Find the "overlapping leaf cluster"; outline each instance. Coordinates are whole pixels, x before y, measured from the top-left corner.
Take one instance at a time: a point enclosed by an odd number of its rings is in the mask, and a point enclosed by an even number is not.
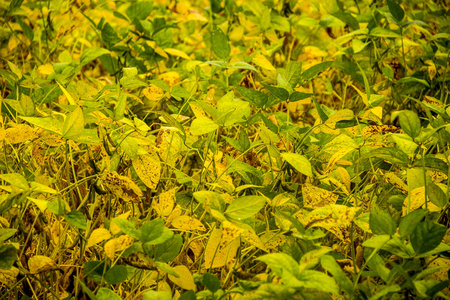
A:
[[[240,1],[236,0],[160,1],[14,1],[0,4],[1,23],[0,42],[1,125],[0,130],[0,279],[2,299],[353,299],[449,298],[448,258],[449,160],[449,8],[444,1]]]

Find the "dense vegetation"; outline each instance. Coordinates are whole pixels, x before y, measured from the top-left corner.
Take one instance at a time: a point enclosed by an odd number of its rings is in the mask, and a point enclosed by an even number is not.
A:
[[[449,6],[447,1],[347,0],[267,0],[252,1],[234,0],[150,1],[14,0],[0,2],[0,99],[1,103],[0,134],[0,299],[414,299],[449,298],[449,246],[450,64]]]

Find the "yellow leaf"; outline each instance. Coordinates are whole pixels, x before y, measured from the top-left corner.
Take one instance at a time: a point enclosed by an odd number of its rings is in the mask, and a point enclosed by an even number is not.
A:
[[[161,216],[166,217],[170,215],[173,210],[173,209],[175,202],[175,196],[177,188],[173,188],[173,189],[164,192],[159,195],[159,197],[158,201],[154,201],[152,204],[153,209],[155,209],[155,210],[159,216]]]
[[[255,64],[264,69],[271,71],[276,71],[276,70],[272,64],[268,61],[266,57],[260,54],[257,54],[252,60]]]
[[[118,237],[113,239],[112,239],[105,244],[104,249],[105,253],[110,260],[114,261],[115,253],[117,252],[125,250],[131,246],[133,244],[134,240],[133,238],[127,235],[122,235]]]
[[[103,228],[98,228],[94,230],[93,230],[89,238],[87,243],[87,247],[90,247],[99,243],[110,238],[111,236],[110,232],[107,229]]]
[[[325,206],[330,204],[334,204],[338,198],[338,195],[334,194],[331,192],[308,183],[305,183],[302,187],[303,200],[303,204],[305,207],[316,208]]]
[[[176,218],[172,221],[172,226],[178,229],[185,230],[193,230],[206,231],[206,229],[202,223],[202,222],[196,219],[186,215],[183,215]]]
[[[185,266],[184,265],[181,265],[173,267],[173,269],[179,276],[179,278],[175,277],[171,275],[168,276],[171,281],[175,284],[183,289],[196,291],[196,285],[193,278],[192,274],[189,269]]]
[[[35,255],[28,260],[28,266],[31,274],[36,274],[44,272],[46,272],[54,270],[59,269],[54,261],[50,258],[45,256],[39,255]]]
[[[45,64],[40,66],[39,65],[38,70],[37,68],[39,74],[44,75],[49,75],[53,73],[54,71],[53,65],[51,64]]]
[[[160,178],[161,170],[161,164],[158,156],[154,148],[151,148],[152,151],[149,151],[149,154],[145,155],[141,155],[136,157],[132,161],[133,166],[137,174],[142,181],[148,188],[152,189],[156,189],[158,183]]]
[[[240,244],[239,236],[232,242],[227,245],[229,246],[221,247],[222,233],[222,229],[216,229],[211,232],[209,240],[205,250],[204,257],[204,268],[218,268],[226,266],[234,260],[236,255],[236,252]]]
[[[261,242],[268,248],[272,250],[276,250],[281,246],[286,243],[287,239],[284,235],[269,231],[269,232],[264,233],[260,238]]]
[[[0,282],[5,285],[7,286],[11,286],[15,284],[17,281],[17,277],[19,274],[19,269],[15,267],[12,267],[12,268],[8,270],[0,269]]]
[[[180,50],[172,48],[168,48],[164,49],[165,52],[171,54],[169,55],[181,57],[189,60],[191,59],[186,53]]]
[[[161,100],[164,96],[164,92],[161,88],[156,86],[157,85],[150,84],[150,86],[144,89],[143,92],[146,98],[151,101],[157,101]]]
[[[142,204],[139,197],[144,195],[139,188],[129,177],[118,175],[117,172],[109,172],[103,175],[103,183],[113,195],[125,201],[132,201],[139,205]]]
[[[173,71],[170,71],[162,74],[157,77],[162,80],[163,80],[171,87],[172,87],[177,84],[180,83],[180,76],[177,72]]]
[[[415,189],[411,191],[410,200],[409,200],[407,196],[404,202],[404,205],[402,210],[403,216],[407,216],[408,206],[408,202],[410,201],[410,208],[409,212],[411,212],[421,207],[425,208],[425,186],[420,187],[416,188]],[[441,209],[430,201],[427,201],[427,208],[431,211],[441,211]]]
[[[349,85],[354,88],[358,94],[359,94],[363,101],[366,106],[369,106],[369,101],[368,103],[367,95],[361,91],[355,86],[351,84]]]
[[[14,127],[13,127],[6,129],[5,134],[5,139],[7,143],[12,144],[18,144],[35,139],[35,138],[39,137],[34,128],[26,124],[19,124]]]

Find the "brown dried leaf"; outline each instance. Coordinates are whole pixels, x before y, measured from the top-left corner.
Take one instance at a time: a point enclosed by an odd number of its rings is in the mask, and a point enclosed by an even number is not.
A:
[[[185,230],[193,230],[206,231],[206,229],[202,223],[202,222],[196,219],[186,215],[183,215],[176,218],[172,221],[172,226],[178,229]]]
[[[127,235],[122,235],[118,237],[113,239],[112,239],[105,244],[104,249],[106,255],[113,261],[115,256],[116,251],[117,252],[122,251],[128,248],[133,244],[134,240],[133,238]]]
[[[152,148],[148,155],[142,155],[138,156],[132,161],[134,169],[139,177],[146,186],[151,189],[156,189],[158,183],[160,178],[161,172],[161,164],[158,156],[154,149]]]
[[[36,274],[44,272],[51,271],[58,269],[59,269],[55,262],[50,258],[45,256],[39,255],[35,255],[28,260],[28,266],[31,274]]]
[[[99,243],[110,238],[111,237],[111,233],[107,229],[103,228],[98,228],[94,230],[93,230],[89,238],[86,246],[89,247],[90,247]]]

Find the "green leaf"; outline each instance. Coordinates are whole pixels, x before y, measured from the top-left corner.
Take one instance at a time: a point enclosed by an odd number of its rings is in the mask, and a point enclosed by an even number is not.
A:
[[[218,119],[217,120],[218,124],[225,126],[231,126],[237,123],[241,122],[245,122],[251,112],[249,103],[236,98],[234,98],[234,92],[229,92],[218,101],[217,106]]]
[[[411,83],[415,84],[418,83],[424,86],[429,88],[430,86],[426,80],[425,82],[425,80],[413,77],[403,77],[396,82],[399,83]]]
[[[401,22],[403,19],[405,14],[403,9],[401,7],[397,2],[391,0],[387,0],[387,5],[388,3],[389,10],[392,15],[397,22]]]
[[[20,104],[22,111],[25,116],[31,116],[35,114],[35,105],[33,100],[28,96],[22,93],[20,97]]]
[[[251,217],[256,214],[259,210],[263,208],[266,203],[266,199],[261,196],[245,196],[236,199],[229,205],[224,214],[228,217],[232,219],[241,220]]]
[[[106,23],[103,27],[101,31],[101,36],[103,41],[108,49],[110,49],[116,44],[122,40],[118,37],[116,30],[108,23]]]
[[[4,245],[0,245],[0,269],[9,270],[13,265],[17,257],[17,248],[12,244],[2,244]]]
[[[126,280],[127,278],[127,270],[126,266],[122,265],[115,265],[107,271],[106,270],[105,277],[104,277],[106,282],[110,284],[117,284],[122,282]]]
[[[82,109],[78,107],[67,116],[62,129],[62,133],[63,137],[69,139],[74,140],[81,136],[83,132],[84,128],[84,119]]]
[[[84,273],[85,277],[86,275],[92,280],[99,283],[102,282],[105,272],[110,269],[109,268],[104,261],[89,261],[85,263],[84,263],[83,267],[84,269]]]
[[[133,4],[128,7],[125,12],[132,22],[134,19],[141,20],[145,20],[150,14],[153,8],[153,1],[141,1]]]
[[[306,99],[312,96],[314,94],[310,93],[306,93],[295,91],[290,95],[289,100],[289,102],[295,102]]]
[[[322,107],[317,101],[314,96],[313,98],[313,102],[315,106],[320,118],[321,118],[322,122],[323,122],[327,121],[329,117],[328,116],[324,111]]]
[[[263,83],[261,84],[275,96],[280,99],[280,100],[285,101],[289,98],[289,93],[286,89],[278,87],[270,86]]]
[[[384,28],[378,27],[376,27],[371,30],[370,31],[370,35],[378,37],[389,38],[401,38],[401,35],[398,34],[393,31]]]
[[[173,276],[177,278],[180,278],[180,275],[170,266],[166,263],[156,261],[155,263],[158,268],[162,270],[168,274]]]
[[[352,13],[346,12],[340,12],[342,11],[334,13],[332,15],[337,18],[349,25],[352,30],[358,30],[359,28],[359,23],[357,19],[350,14]]]
[[[191,134],[196,135],[201,135],[209,133],[214,131],[218,129],[219,127],[215,122],[206,117],[199,117],[201,118],[193,119],[195,120],[191,123],[190,130]]]
[[[105,288],[100,288],[97,292],[96,296],[98,300],[122,300],[122,298],[115,293],[109,289]]]
[[[303,81],[307,81],[312,79],[318,76],[319,73],[323,72],[327,69],[333,65],[333,61],[326,61],[328,62],[323,62],[313,66],[302,73],[301,78]]]
[[[284,253],[273,253],[269,254],[263,255],[256,259],[265,263],[277,276],[282,277],[286,273],[290,273],[294,276],[298,275],[299,269],[298,263],[290,256]]]
[[[447,229],[446,226],[430,221],[425,221],[418,224],[412,233],[410,241],[416,253],[419,254],[427,252],[432,250],[438,247],[446,233]]]
[[[22,175],[18,173],[10,173],[6,174],[0,174],[0,179],[5,181],[13,186],[17,187],[23,190],[27,190],[29,189],[29,185],[28,182],[23,175]]]
[[[355,296],[352,283],[349,279],[336,261],[332,256],[328,255],[325,255],[320,258],[320,262],[323,268],[328,272],[332,274],[340,288],[346,292],[350,297],[348,298],[354,298]]]
[[[65,220],[71,225],[78,228],[83,230],[87,230],[87,222],[82,212],[78,211],[71,211],[64,216]]]
[[[397,225],[395,221],[389,213],[382,210],[376,205],[374,205],[370,213],[370,218],[369,220],[370,228],[374,234],[385,235],[394,235],[397,229]]]
[[[146,245],[150,245],[150,246],[163,243],[172,238],[173,232],[167,228],[165,226],[164,220],[159,218],[160,219],[155,219],[144,223],[138,230],[139,240]]]
[[[399,121],[400,125],[403,130],[407,134],[414,139],[415,138],[420,135],[421,129],[421,123],[419,118],[415,112],[409,110],[405,110],[399,114]]]
[[[444,192],[439,186],[433,183],[429,183],[427,186],[428,192],[428,197],[431,202],[440,208],[444,208],[448,201]]]
[[[12,72],[16,75],[19,80],[22,78],[22,73],[20,69],[13,63],[9,61],[7,61],[9,67]]]
[[[63,200],[59,199],[58,200],[51,202],[50,201],[47,205],[47,209],[51,212],[57,215],[63,215],[65,212],[66,208],[66,204]]]
[[[221,284],[219,279],[215,276],[207,272],[208,273],[203,274],[202,281],[203,285],[210,291],[213,293],[217,292],[219,289]]]
[[[1,228],[0,231],[0,243],[1,243],[7,240],[13,236],[14,236],[17,231],[17,229],[7,228]]]
[[[174,234],[173,237],[162,244],[156,245],[154,249],[154,255],[155,261],[165,262],[166,263],[175,259],[179,253],[183,244],[183,240],[181,236],[178,234]]]
[[[417,209],[403,217],[399,225],[399,232],[402,237],[406,237],[410,235],[414,230],[419,223],[423,221],[423,220],[427,214],[425,210],[421,209]]]
[[[301,274],[297,277],[298,281],[297,283],[293,282],[292,286],[297,287],[312,289],[328,293],[331,293],[335,295],[339,295],[338,287],[334,279],[321,272],[312,270],[305,270],[300,273]]]
[[[245,62],[235,62],[227,65],[227,68],[232,69],[245,69],[257,72],[257,69],[253,66]]]
[[[309,160],[304,156],[296,153],[281,153],[281,156],[292,166],[299,172],[307,176],[312,177],[313,177],[313,174],[311,164]]]
[[[408,164],[409,160],[407,155],[401,150],[397,148],[393,147],[385,147],[381,148],[378,148],[370,151],[370,152],[363,156],[364,157],[372,157],[382,159],[388,161],[393,164],[397,164],[405,166]]]
[[[251,89],[243,88],[245,87],[241,87],[237,86],[236,89],[242,96],[243,98],[251,104],[259,108],[263,108],[267,102],[268,101],[268,97],[265,93]]]
[[[95,47],[91,47],[86,50],[83,53],[80,58],[80,66],[84,66],[94,60],[103,55],[112,53],[108,50],[103,48]]]
[[[217,57],[223,60],[226,60],[230,54],[231,50],[227,37],[219,27],[215,26],[214,25],[212,32],[211,31],[212,45],[212,49],[214,53],[215,53]]]
[[[130,236],[135,239],[139,239],[139,235],[140,236],[139,232],[131,222],[125,219],[121,218],[113,218],[112,221],[113,222],[119,227],[122,232]]]

